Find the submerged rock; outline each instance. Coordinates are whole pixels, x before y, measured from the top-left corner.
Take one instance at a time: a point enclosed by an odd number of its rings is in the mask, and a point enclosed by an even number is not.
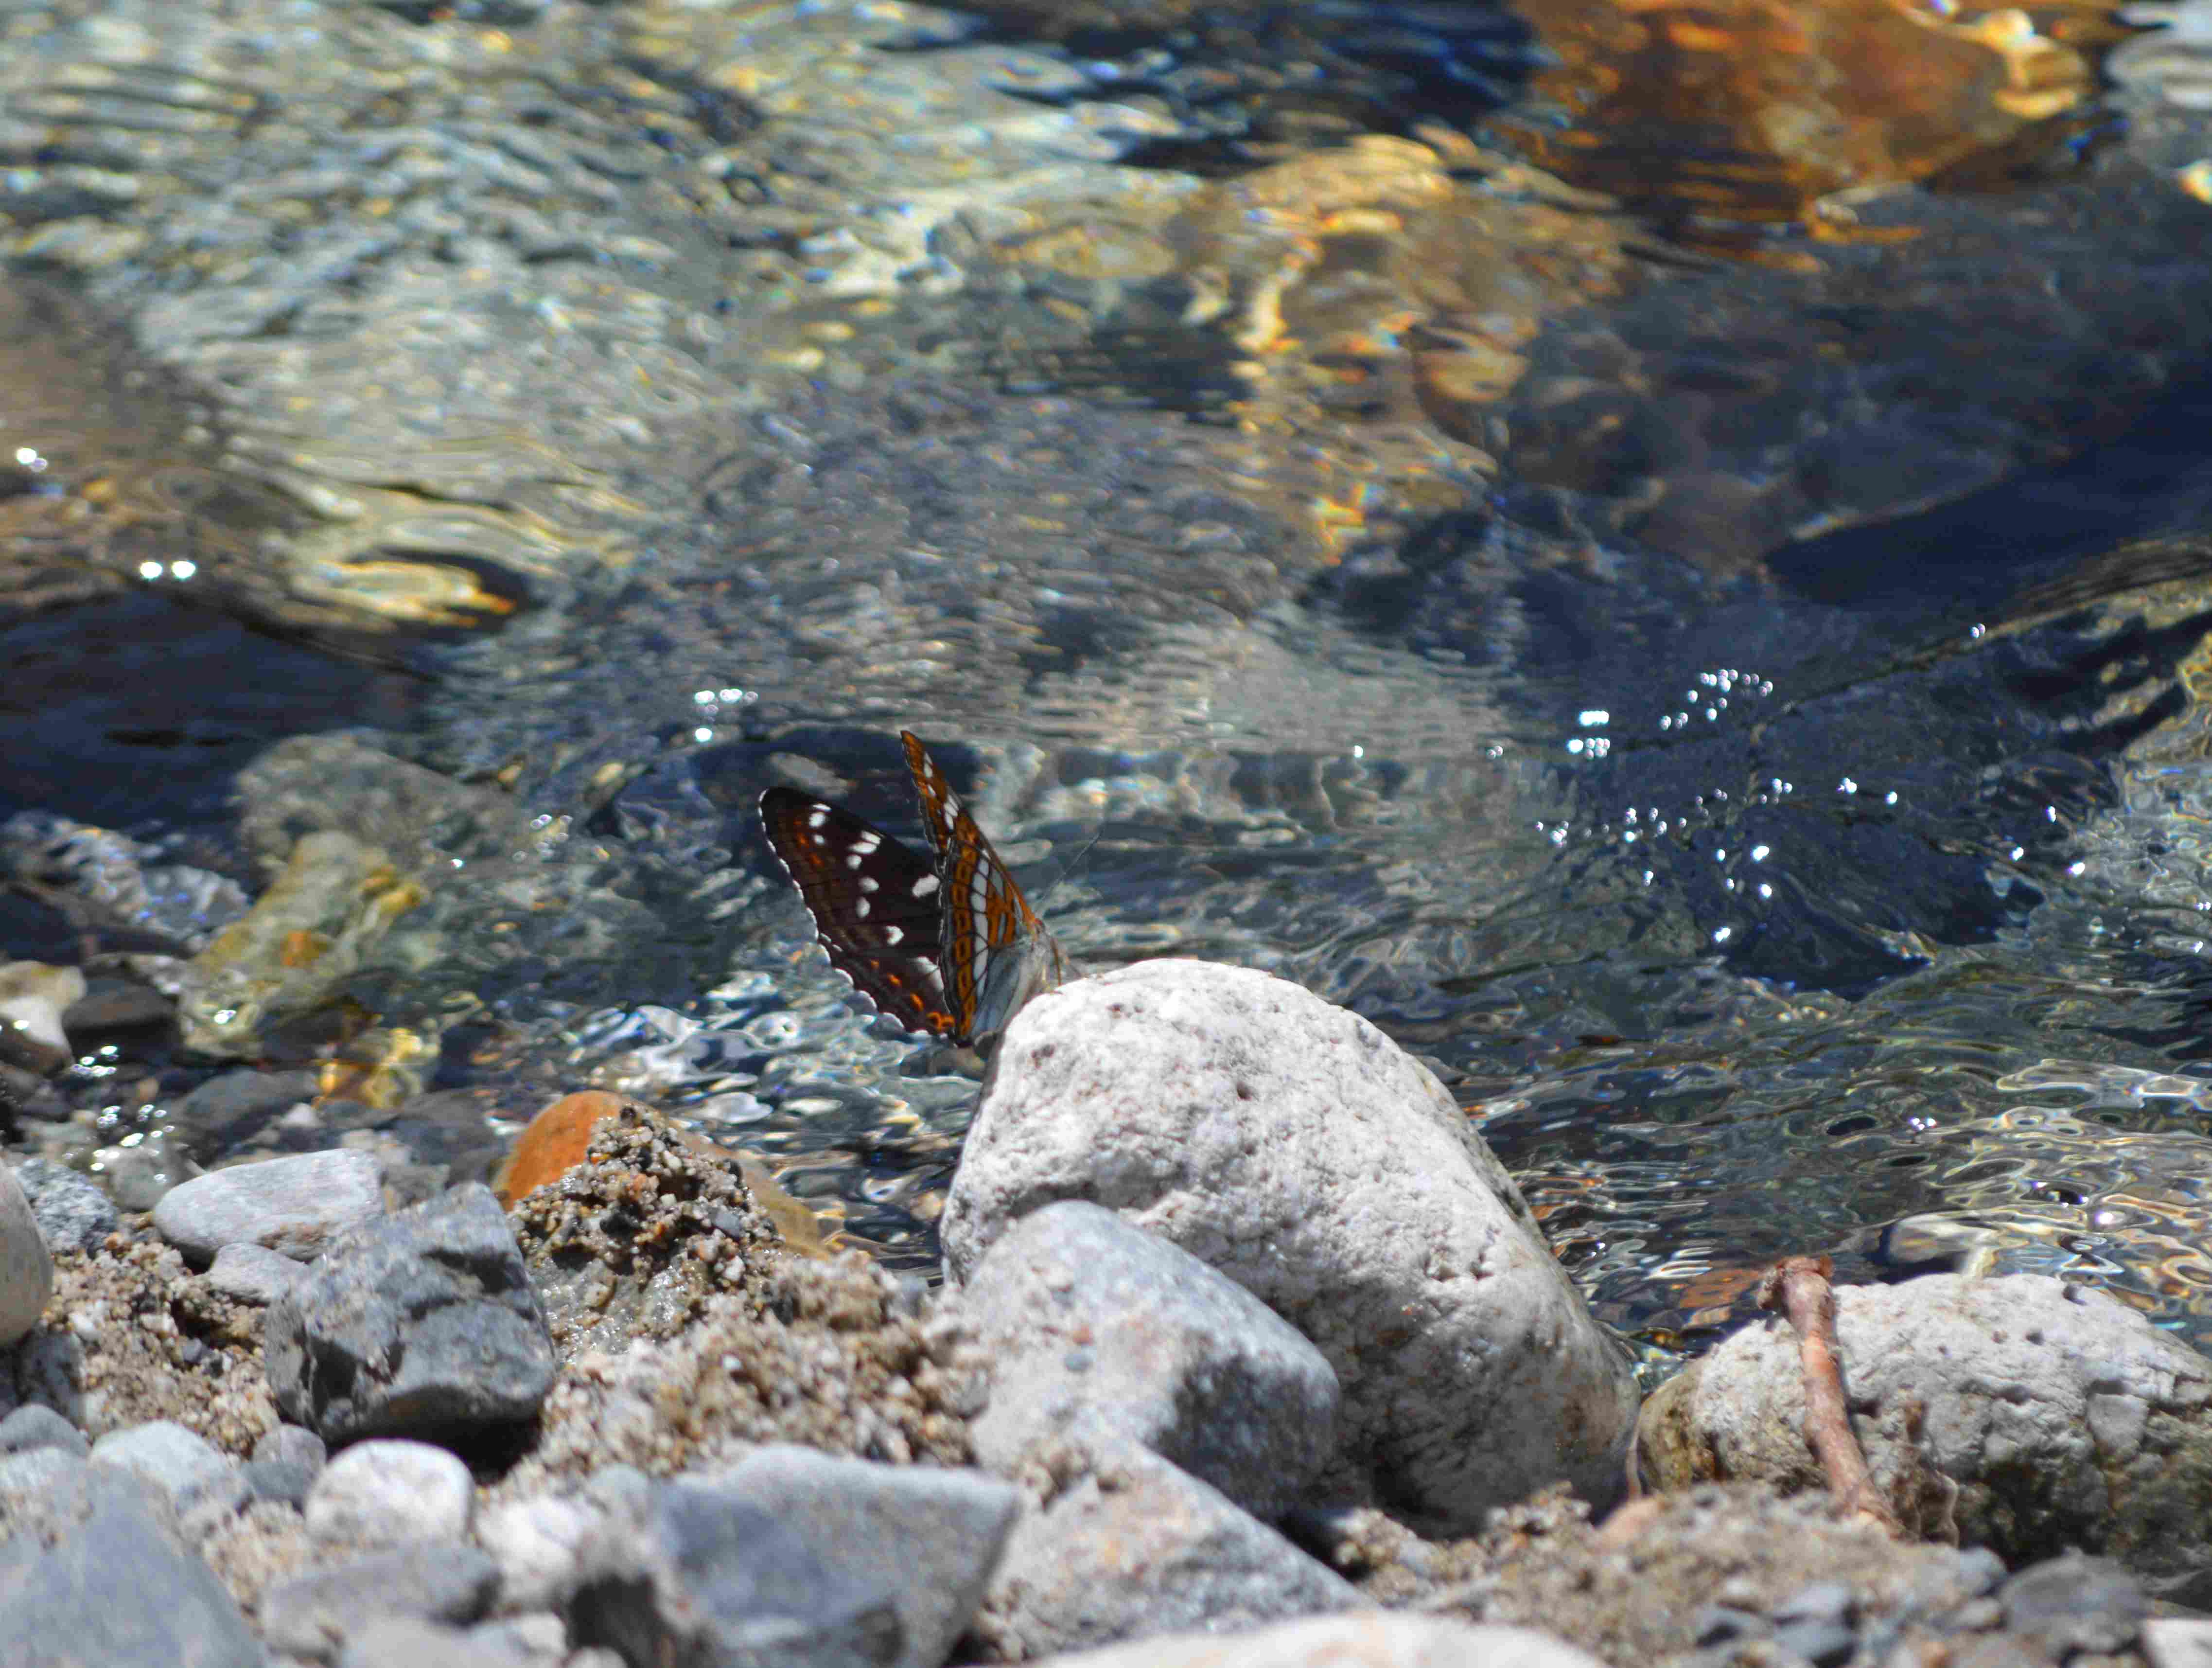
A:
[[[1191,961],[1163,959],[1079,983],[1030,1004],[1002,1043],[948,1201],[942,1230],[949,1277],[963,1286],[1020,1218],[1059,1198],[1085,1198],[1118,1210],[1235,1280],[1320,1346],[1343,1386],[1340,1448],[1390,1499],[1461,1525],[1560,1476],[1602,1501],[1615,1495],[1637,1402],[1628,1367],[1548,1251],[1519,1193],[1435,1078],[1367,1022],[1267,974]]]
[[[50,1074],[68,1063],[73,1054],[62,1023],[64,1013],[86,993],[86,979],[79,969],[26,961],[0,965],[0,1057],[35,1073]]]
[[[39,1321],[52,1288],[54,1275],[52,1259],[33,1205],[9,1164],[0,1160],[0,1348],[16,1342]]]

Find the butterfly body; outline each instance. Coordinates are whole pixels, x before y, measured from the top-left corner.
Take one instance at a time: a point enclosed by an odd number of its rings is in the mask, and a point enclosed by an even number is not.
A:
[[[906,1028],[964,1045],[986,1047],[1030,999],[1065,982],[1070,969],[1066,956],[921,740],[902,731],[907,761],[934,855],[927,856],[850,812],[789,788],[769,788],[759,809],[770,845],[802,894],[831,963],[883,1012]]]

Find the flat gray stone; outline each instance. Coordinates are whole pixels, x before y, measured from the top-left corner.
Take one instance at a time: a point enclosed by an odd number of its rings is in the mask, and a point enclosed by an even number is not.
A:
[[[603,1503],[633,1507],[637,1515],[602,1538],[602,1567],[578,1591],[568,1610],[572,1637],[578,1645],[610,1647],[629,1662],[700,1664],[729,1668],[892,1668],[901,1659],[902,1631],[892,1595],[839,1561],[826,1563],[775,1516],[732,1490],[678,1480],[639,1492],[598,1490]]]
[[[474,1501],[473,1482],[466,1465],[449,1451],[428,1444],[400,1439],[365,1441],[343,1451],[322,1469],[309,1494],[305,1513],[307,1531],[319,1540],[370,1545],[391,1545],[418,1541],[461,1541],[468,1533]]]
[[[939,1668],[975,1613],[1019,1509],[1019,1497],[1011,1486],[971,1473],[925,1467],[893,1465],[835,1456],[795,1445],[773,1445],[757,1452],[718,1479],[720,1485],[765,1508],[827,1564],[892,1595],[905,1638],[898,1668]]]
[[[154,1227],[197,1266],[207,1266],[225,1245],[243,1243],[261,1245],[300,1260],[315,1257],[334,1234],[384,1214],[380,1174],[370,1154],[340,1148],[240,1165],[195,1177],[167,1190],[154,1207]]]
[[[1195,1628],[1223,1632],[1363,1606],[1367,1602],[1349,1583],[1210,1488],[1133,1444],[1017,1524],[986,1601],[1027,1659]]]
[[[234,1242],[218,1251],[203,1278],[210,1288],[243,1302],[267,1306],[291,1291],[303,1273],[302,1264],[281,1252],[251,1242]]]
[[[468,1623],[485,1614],[498,1587],[498,1569],[491,1558],[475,1548],[458,1542],[425,1542],[298,1576],[271,1586],[260,1598],[258,1611],[264,1635],[275,1648],[322,1661],[335,1656],[348,1639],[377,1618],[395,1617],[420,1622]]]
[[[156,1421],[106,1434],[92,1445],[89,1457],[94,1464],[110,1465],[131,1471],[158,1487],[172,1501],[182,1507],[192,1499],[236,1486],[239,1470],[236,1464],[191,1429],[172,1421]]]
[[[36,1325],[52,1291],[53,1263],[41,1227],[24,1190],[9,1164],[0,1160],[0,1348],[18,1342]]]
[[[371,1621],[347,1638],[337,1668],[558,1668],[563,1653],[533,1653],[514,1648],[502,1636],[484,1636],[481,1628],[464,1631],[420,1620],[387,1617]]]
[[[1296,985],[1255,971],[1165,959],[1077,981],[1027,1004],[1006,1030],[950,1191],[941,1227],[949,1281],[964,1287],[992,1247],[1030,1212],[1071,1197],[1104,1205],[1200,1258],[1246,1289],[1318,1346],[1340,1382],[1340,1452],[1387,1500],[1457,1528],[1479,1528],[1486,1512],[1562,1479],[1601,1506],[1619,1494],[1638,1398],[1626,1354],[1593,1320],[1515,1186],[1434,1075],[1368,1022]]]
[[[84,1470],[88,1460],[61,1446],[44,1446],[0,1456],[0,1507],[13,1509],[21,1502],[45,1494],[59,1481]]]
[[[258,1439],[252,1454],[253,1461],[276,1461],[301,1464],[313,1472],[319,1472],[328,1461],[327,1444],[314,1433],[297,1425],[280,1424]]]
[[[991,1403],[970,1428],[977,1458],[986,1468],[1011,1476],[1040,1444],[1084,1439],[1107,1451],[1130,1440],[1151,1449],[1264,1519],[1286,1511],[1333,1451],[1339,1396],[1336,1375],[1317,1348],[1247,1291],[1187,1252],[1098,1205],[1065,1200],[1030,1214],[994,1245],[958,1296],[955,1309],[993,1361]]]
[[[180,1544],[167,1527],[136,1480],[109,1474],[120,1487],[97,1481],[104,1468],[70,1461],[86,1474],[82,1521],[49,1535],[27,1528],[0,1549],[0,1662],[46,1668],[137,1668],[137,1664],[178,1668],[264,1668],[264,1653],[231,1597],[204,1563]],[[19,1458],[33,1458],[54,1452],[41,1449]]]
[[[264,1330],[264,1361],[281,1413],[335,1443],[376,1436],[413,1436],[460,1441],[477,1431],[532,1418],[551,1385],[556,1366],[546,1323],[506,1216],[488,1188],[471,1183],[395,1214],[352,1228],[334,1239],[301,1281],[270,1306]]]
[[[89,1456],[93,1444],[84,1433],[58,1412],[40,1403],[30,1403],[18,1408],[0,1421],[0,1454],[20,1452],[41,1448],[58,1448],[79,1457]]]

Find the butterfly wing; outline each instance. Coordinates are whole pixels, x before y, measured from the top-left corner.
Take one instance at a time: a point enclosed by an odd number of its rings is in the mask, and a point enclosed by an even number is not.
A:
[[[1030,997],[1059,985],[1066,977],[1066,959],[1056,941],[1029,904],[1014,879],[923,744],[909,732],[901,733],[927,831],[937,852],[942,907],[939,968],[946,1004],[958,1021],[957,1040],[972,1042],[994,1035]]]
[[[758,808],[771,847],[802,895],[832,965],[896,1022],[912,1031],[964,1041],[973,1007],[951,1005],[941,969],[940,931],[944,919],[938,865],[864,819],[794,789],[775,786],[763,794]]]

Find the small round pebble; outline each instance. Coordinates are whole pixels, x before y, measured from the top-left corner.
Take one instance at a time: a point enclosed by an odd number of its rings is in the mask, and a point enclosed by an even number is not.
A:
[[[265,1306],[277,1300],[292,1288],[302,1272],[303,1265],[277,1251],[248,1242],[237,1242],[222,1247],[204,1277],[210,1288],[245,1302]]]
[[[92,1251],[120,1225],[120,1214],[109,1196],[89,1178],[51,1160],[27,1156],[16,1166],[17,1178],[24,1189],[51,1251]]]
[[[364,1441],[345,1450],[327,1464],[310,1490],[305,1511],[307,1531],[317,1540],[372,1545],[397,1544],[416,1540],[462,1540],[468,1535],[473,1501],[472,1480],[465,1464],[450,1452],[427,1443],[390,1438]]]
[[[282,1462],[306,1465],[311,1471],[319,1472],[328,1460],[327,1447],[323,1439],[314,1432],[296,1425],[281,1424],[260,1436],[250,1456],[256,1462]]]
[[[237,1472],[234,1463],[198,1434],[173,1421],[156,1421],[106,1434],[90,1446],[91,1461],[131,1470],[155,1484],[181,1507],[189,1498],[225,1490]]]
[[[0,1453],[18,1452],[43,1448],[57,1448],[82,1458],[90,1454],[92,1444],[88,1437],[65,1417],[42,1403],[32,1403],[18,1408],[0,1421]]]

